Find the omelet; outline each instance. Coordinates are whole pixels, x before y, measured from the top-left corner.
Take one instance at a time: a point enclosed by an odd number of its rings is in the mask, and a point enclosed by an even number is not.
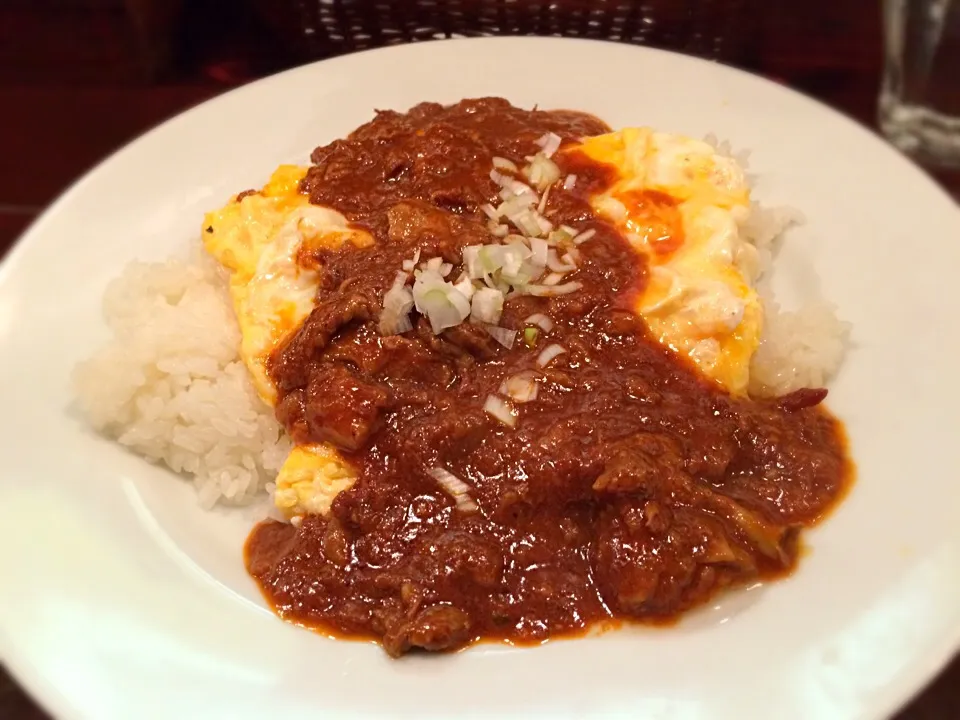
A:
[[[758,345],[762,323],[762,307],[751,284],[757,251],[741,237],[740,228],[749,215],[750,193],[741,166],[704,142],[642,128],[627,129],[586,139],[560,152],[580,152],[615,169],[613,182],[589,199],[595,211],[617,226],[648,265],[648,282],[635,301],[635,309],[661,343],[690,358],[700,371],[734,393],[746,393],[751,358]],[[207,251],[230,273],[229,290],[242,335],[240,354],[259,396],[271,407],[277,403],[277,390],[267,370],[270,355],[300,325],[313,309],[319,282],[318,272],[297,262],[301,249],[367,247],[376,242],[369,233],[351,227],[342,213],[312,204],[299,188],[307,168],[287,165],[279,167],[261,190],[243,193],[205,217],[202,234]],[[332,444],[316,443],[294,447],[277,476],[273,501],[287,518],[328,513],[335,496],[355,483],[356,471]]]
[[[645,257],[649,273],[647,285],[637,299],[635,308],[661,343],[690,358],[702,373],[737,395],[747,392],[750,362],[759,343],[763,319],[761,302],[751,284],[757,260],[755,247],[741,237],[740,226],[749,218],[750,194],[743,170],[734,159],[721,154],[710,144],[683,136],[657,132],[647,128],[630,128],[586,139],[566,152],[583,151],[590,159],[615,167],[615,182],[589,199],[594,210],[619,227],[636,251]]]
[[[242,193],[220,209],[206,214],[202,235],[207,252],[230,273],[229,290],[241,332],[240,354],[259,396],[272,408],[277,402],[277,390],[266,368],[271,352],[300,325],[313,309],[319,281],[318,273],[296,262],[301,249],[338,248],[347,243],[359,248],[374,244],[372,235],[350,227],[345,217],[334,210],[314,205],[298,190],[307,168],[289,165],[279,167],[261,191]],[[334,497],[355,482],[356,472],[332,445],[325,443],[295,447],[278,473],[273,502],[288,517],[327,512]]]

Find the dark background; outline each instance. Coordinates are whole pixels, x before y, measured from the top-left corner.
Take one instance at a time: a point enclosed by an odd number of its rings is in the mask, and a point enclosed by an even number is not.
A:
[[[3,153],[0,165],[0,254],[4,253],[30,221],[70,183],[105,155],[167,117],[245,82],[298,63],[303,58],[244,1],[186,0],[176,22],[166,9],[178,0],[0,0],[0,141]],[[879,0],[760,0],[752,20],[757,26],[752,52],[738,63],[820,99],[873,128],[882,57]],[[960,720],[960,660],[956,660],[937,681],[898,716],[898,720]],[[0,718],[7,720],[39,720],[47,717],[0,668]],[[936,179],[956,198],[960,199],[960,172],[935,172]]]

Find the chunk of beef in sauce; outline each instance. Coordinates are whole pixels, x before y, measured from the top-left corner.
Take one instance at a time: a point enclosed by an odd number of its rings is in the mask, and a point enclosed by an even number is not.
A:
[[[405,334],[385,338],[378,332],[379,306],[402,263],[420,249],[422,259],[441,256],[459,274],[463,246],[491,242],[480,204],[497,201],[497,188],[488,176],[494,155],[522,164],[544,132],[556,132],[565,141],[608,130],[600,121],[581,113],[520,110],[499,99],[479,99],[450,106],[423,104],[406,113],[383,112],[348,138],[316,150],[304,186],[315,203],[332,206],[375,235],[373,247],[316,252],[304,261],[321,270],[322,284],[314,312],[273,358],[269,369],[281,392],[276,415],[299,442],[329,441],[337,445],[358,471],[357,483],[335,499],[328,517],[307,516],[299,528],[272,522],[259,525],[248,542],[248,567],[280,615],[347,636],[376,637],[393,656],[415,649],[448,651],[482,637],[530,642],[582,630],[598,621],[613,618],[665,618],[704,601],[722,587],[790,570],[797,558],[799,529],[822,516],[842,490],[847,465],[839,425],[818,406],[824,393],[813,390],[766,402],[730,397],[647,336],[644,323],[632,313],[632,299],[645,280],[645,265],[614,228],[594,216],[586,197],[609,180],[609,169],[570,153],[558,157],[561,170],[581,177],[573,190],[551,193],[550,221],[595,229],[574,277],[582,288],[561,298],[516,297],[505,302],[502,325],[518,329],[530,313],[547,313],[556,325],[530,348],[520,341],[507,350],[476,325],[462,324],[435,335],[421,316]],[[516,426],[508,429],[482,410],[484,399],[520,370],[536,373],[538,399],[519,406]],[[478,511],[461,511],[428,471],[442,466],[467,483]],[[548,342],[568,350],[543,369],[534,360]]]

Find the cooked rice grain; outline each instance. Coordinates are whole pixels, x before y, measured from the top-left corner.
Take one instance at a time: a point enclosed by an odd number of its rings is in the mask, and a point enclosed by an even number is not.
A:
[[[755,396],[778,396],[803,387],[824,387],[839,368],[845,353],[850,327],[849,323],[840,320],[833,305],[823,301],[809,302],[797,311],[783,311],[772,298],[767,297],[763,299],[764,315],[764,328],[760,344],[752,360],[749,392]]]
[[[133,263],[109,287],[104,297],[104,315],[113,337],[95,356],[77,367],[74,378],[79,405],[95,428],[153,462],[163,462],[173,470],[193,476],[200,503],[208,507],[221,499],[234,504],[249,502],[275,475],[292,446],[268,407],[259,399],[238,356],[240,334],[222,277],[213,262],[202,258],[192,261],[170,260],[164,263]]]
[[[838,318],[834,305],[818,298],[810,298],[799,310],[783,311],[769,289],[769,277],[772,273],[778,244],[787,228],[805,221],[801,212],[789,207],[767,208],[754,201],[749,218],[740,229],[744,237],[757,248],[759,270],[757,288],[763,308],[763,328],[760,344],[751,361],[749,391],[751,395],[759,397],[779,396],[803,387],[823,387],[839,368],[844,356],[851,326]]]

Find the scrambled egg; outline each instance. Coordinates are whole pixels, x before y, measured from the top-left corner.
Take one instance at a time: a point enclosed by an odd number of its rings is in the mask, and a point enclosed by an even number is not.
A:
[[[350,228],[345,217],[336,211],[310,204],[307,197],[299,192],[299,184],[307,169],[296,166],[280,166],[261,191],[233,198],[227,205],[205,216],[202,235],[207,251],[230,272],[229,290],[241,331],[241,358],[250,372],[255,389],[269,406],[276,405],[277,391],[266,369],[270,354],[290,333],[296,330],[312,310],[318,286],[317,272],[298,265],[297,256],[302,248],[337,248],[348,242],[357,247],[367,247],[375,242],[368,233]],[[277,475],[274,503],[289,517],[312,513],[327,513],[335,495],[354,484],[356,473],[329,443],[295,447]]]
[[[617,171],[615,183],[590,200],[595,210],[619,226],[635,249],[646,257],[650,274],[646,288],[635,306],[657,338],[676,352],[687,355],[703,373],[734,393],[746,392],[751,357],[758,346],[762,322],[762,309],[757,295],[749,283],[747,269],[756,265],[756,249],[740,237],[739,228],[749,214],[749,190],[742,170],[734,159],[721,155],[708,143],[644,128],[631,128],[587,139],[573,149],[581,150],[591,159],[614,166]]]

